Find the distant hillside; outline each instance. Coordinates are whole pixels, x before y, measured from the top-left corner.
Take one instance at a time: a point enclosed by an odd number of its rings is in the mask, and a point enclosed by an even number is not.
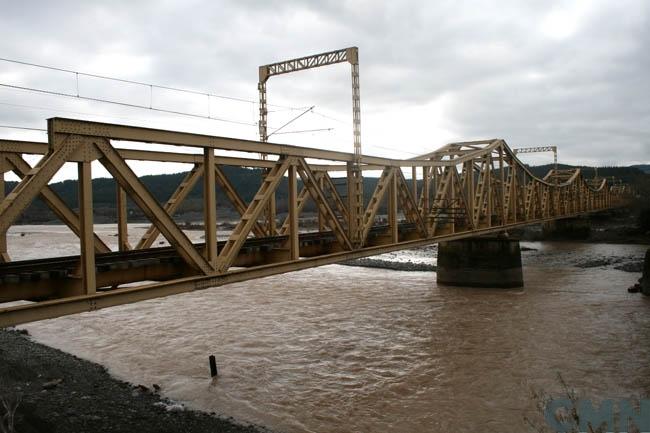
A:
[[[111,178],[93,178],[93,201],[95,222],[99,223],[114,222],[116,201],[115,181]],[[244,201],[250,202],[261,184],[262,170],[230,166],[222,166],[224,173],[237,190]],[[166,202],[188,172],[170,174],[150,175],[139,177],[143,183],[160,203]],[[175,215],[176,219],[200,220],[203,210],[203,181],[199,180],[183,202]],[[20,224],[58,222],[57,218],[45,203],[37,198],[15,223]],[[48,185],[73,209],[78,209],[78,182],[74,179]],[[218,186],[217,189],[218,218],[230,218],[235,212],[229,200]],[[281,183],[276,194],[277,213],[287,212],[287,181],[285,177]],[[128,198],[127,207],[130,221],[136,221],[145,219],[144,213]],[[377,178],[364,178],[364,194],[368,199],[376,186]],[[6,182],[5,186],[6,194],[16,186],[17,182]],[[306,206],[305,211],[315,210],[311,200]],[[299,181],[299,189],[303,185]]]
[[[637,165],[630,166],[636,168],[648,174],[650,174],[650,164],[641,164]]]
[[[612,176],[625,182],[630,183],[635,183],[646,176],[646,173],[637,166],[631,166],[627,167],[597,167],[598,173],[598,177],[608,177]],[[544,177],[550,170],[554,168],[554,164],[545,164],[547,165],[533,166],[527,166],[533,174],[539,177]],[[585,177],[589,178],[595,175],[596,168],[585,166],[574,166],[561,164],[557,164],[559,169],[565,169],[580,168]]]
[[[112,178],[98,178],[93,180],[93,203],[97,222],[114,221],[116,197],[115,182]],[[235,185],[244,200],[250,201],[259,187],[262,171],[258,169],[250,169],[238,167],[225,166],[221,168],[230,181]],[[150,175],[139,177],[143,183],[161,204],[169,198],[188,172],[171,174]],[[38,222],[45,222],[57,219],[41,199],[36,199],[17,223]],[[68,180],[48,185],[73,209],[78,208],[78,184],[76,180]],[[183,202],[177,214],[182,214],[202,211],[203,182],[199,180],[194,188]],[[127,205],[130,218],[134,220],[142,219],[144,216],[139,208],[129,198]],[[217,187],[217,203],[227,212],[233,211],[226,196]],[[16,182],[6,182],[6,191],[12,190]],[[286,179],[281,187],[282,192],[278,196],[286,195]]]
[[[115,222],[115,182],[109,178],[93,179],[93,200],[96,223]],[[223,171],[247,203],[252,199],[260,185],[262,174],[261,170],[227,166],[222,166]],[[141,176],[140,179],[159,202],[164,203],[178,186],[186,173]],[[637,167],[598,167],[598,176],[613,176],[634,185],[649,185],[650,176]],[[175,216],[178,219],[196,220],[201,218],[203,206],[202,198],[203,186],[200,180],[184,201]],[[36,199],[16,223],[20,224],[53,222],[58,219],[40,199]],[[48,185],[72,208],[76,210],[78,197],[76,179]],[[229,218],[234,214],[234,210],[223,192],[217,187],[218,218]],[[287,184],[284,178],[275,197],[279,214],[287,210]],[[130,199],[127,203],[130,221],[144,220],[142,212]],[[377,182],[377,178],[365,177],[364,182],[364,194],[367,201],[373,192]],[[528,167],[537,176],[542,177],[554,166],[545,165]],[[595,171],[593,167],[582,167],[586,176],[591,177]],[[15,187],[16,182],[6,182],[5,188],[7,193]],[[314,210],[311,200],[305,211]],[[559,165],[563,170],[572,166]]]

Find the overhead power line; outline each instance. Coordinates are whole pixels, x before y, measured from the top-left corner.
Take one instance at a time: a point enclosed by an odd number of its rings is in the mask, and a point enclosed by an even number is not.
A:
[[[326,115],[314,110],[312,110],[311,113],[321,117],[324,118],[344,124],[348,124],[351,122],[347,122],[328,115]]]
[[[0,125],[0,128],[14,129],[23,130],[30,130],[34,131],[47,132],[47,129],[39,128],[27,127],[8,125]]]
[[[104,103],[133,108],[143,109],[171,114],[218,121],[223,122],[252,126],[256,126],[258,123],[240,121],[222,118],[209,115],[202,115],[178,111],[158,108],[152,106],[148,106],[109,100],[100,98],[90,97],[72,94],[71,93],[59,92],[24,86],[20,86],[4,83],[0,83],[0,87],[10,88],[13,89],[53,95]]]
[[[82,111],[67,110],[55,107],[39,106],[22,104],[18,104],[0,101],[0,105],[20,108],[37,110],[58,112],[103,118],[122,119],[132,121],[146,122],[150,122],[152,119],[147,119],[135,118],[131,116],[122,116],[105,114]]]
[[[335,129],[333,128],[319,128],[317,129],[302,130],[279,132],[275,133],[275,135],[292,134],[302,133],[319,132],[331,131]]]
[[[301,117],[314,109],[313,105],[306,110],[301,113],[270,133],[267,137],[268,138],[277,133],[285,127],[292,123]]]
[[[115,105],[123,107],[142,109],[176,115],[255,127],[258,126],[258,122],[251,122],[215,116],[211,114],[210,98],[217,98],[246,103],[257,104],[254,100],[187,89],[113,77],[105,75],[87,73],[79,71],[0,57],[0,61],[71,74],[75,77],[76,93],[65,92],[9,83],[0,83],[0,87],[14,90],[44,94]],[[79,81],[80,76],[112,81],[140,86],[149,88],[149,105],[131,103],[80,94]],[[153,89],[160,89],[207,97],[207,115],[155,107],[153,103],[154,97]],[[291,110],[305,110],[269,135],[273,135],[308,112],[313,112],[314,106],[308,107],[293,107],[269,104],[278,111]],[[320,115],[330,119],[342,122],[325,115]],[[326,128],[322,128],[318,130],[332,130]],[[291,133],[298,133],[303,131],[292,131]],[[31,129],[18,127],[14,129]],[[304,131],[311,132],[316,130]]]
[[[82,76],[119,82],[147,87],[198,95],[254,104],[258,103],[258,101],[237,97],[217,94],[163,85],[132,80],[125,79],[103,75],[89,73],[68,69],[39,64],[12,59],[4,58],[0,58],[0,61],[55,71],[73,74],[77,77]],[[269,106],[286,109],[295,110],[300,110],[306,107],[292,107],[280,105],[269,104]]]

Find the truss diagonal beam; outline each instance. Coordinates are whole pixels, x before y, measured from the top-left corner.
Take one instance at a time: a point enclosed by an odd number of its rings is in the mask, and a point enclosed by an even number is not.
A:
[[[467,195],[464,190],[464,182],[459,176],[456,170],[452,170],[453,172],[453,179],[455,187],[454,189],[455,195],[454,199],[462,204],[458,208],[464,215],[465,221],[470,228],[473,228],[473,221],[470,214],[468,212],[469,207],[468,204],[469,203]],[[453,215],[454,219],[459,219],[457,215]]]
[[[176,211],[190,192],[191,192],[199,179],[203,176],[204,170],[203,164],[195,164],[193,168],[188,172],[174,192],[172,194],[163,207],[164,210],[171,218]],[[138,242],[135,248],[138,249],[143,249],[150,248],[160,233],[160,231],[155,224],[151,224]]]
[[[333,51],[277,62],[259,67],[259,74],[260,82],[264,83],[272,76],[329,65],[340,63],[347,61],[351,63],[357,59],[357,47],[350,47]]]
[[[0,232],[5,232],[12,224],[15,220],[29,205],[47,184],[54,174],[62,167],[66,160],[80,145],[80,140],[67,138],[54,149],[45,154],[34,167],[29,170],[19,184],[4,199],[0,204]]]
[[[320,214],[324,217],[326,225],[331,229],[340,245],[346,250],[352,250],[352,245],[345,231],[342,227],[336,216],[327,202],[323,192],[320,188],[318,180],[303,158],[297,158],[298,163],[297,166],[298,172],[304,184],[312,198],[315,202],[319,210]]]
[[[397,169],[396,172],[397,179],[398,197],[402,210],[407,221],[416,225],[418,231],[421,236],[426,236],[426,227],[413,196],[412,191],[407,182],[401,170]]]
[[[299,216],[302,212],[310,196],[308,189],[303,185],[303,186],[297,196],[296,203],[296,215]],[[290,215],[287,215],[279,231],[279,235],[285,235],[289,233],[290,227]],[[321,172],[316,172],[315,175],[317,179]]]
[[[109,172],[131,197],[133,201],[137,204],[149,219],[158,227],[160,231],[186,262],[189,266],[206,275],[213,273],[213,269],[203,256],[195,249],[192,243],[176,224],[171,217],[156,200],[136,175],[107,140],[97,140],[95,144],[102,155],[100,161]]]
[[[57,216],[60,220],[66,224],[75,235],[80,236],[80,222],[79,215],[70,209],[62,199],[47,185],[40,190],[40,196],[46,204]],[[6,158],[13,168],[13,172],[20,178],[25,178],[32,168],[22,157],[17,154],[9,154]],[[97,234],[93,233],[95,251],[101,253],[106,253],[112,250],[101,240]]]
[[[489,182],[489,172],[488,174],[489,166],[487,160],[483,159],[478,167],[478,178],[474,197],[472,199],[474,200],[473,207],[473,226],[478,227],[480,222],[481,214],[485,211],[487,198],[486,197],[486,191],[488,188],[485,184]]]
[[[349,220],[349,213],[347,208],[340,196],[337,189],[327,171],[324,171],[323,177],[324,187],[327,191],[328,190],[334,202],[336,208],[343,218],[347,221]]]
[[[361,238],[364,243],[374,223],[375,218],[382,201],[394,175],[394,170],[390,167],[385,167],[378,181],[372,196],[371,197],[363,217],[363,224]]]
[[[240,221],[234,229],[219,255],[217,268],[220,273],[226,272],[235,260],[248,235],[269,202],[272,194],[274,194],[290,164],[295,163],[295,158],[289,157],[290,158],[282,157],[264,178],[258,191],[245,212],[241,217]]]
[[[221,168],[215,165],[216,179],[217,183],[221,186],[224,192],[240,216],[246,212],[247,207],[244,201],[238,193]],[[253,232],[256,236],[261,237],[265,236],[265,231],[261,224],[256,221],[252,229]]]
[[[428,224],[430,228],[430,236],[435,236],[440,219],[447,216],[448,210],[446,205],[449,203],[448,192],[453,181],[452,177],[453,175],[452,171],[456,171],[454,167],[445,167],[443,174],[441,177],[439,186],[433,204],[429,218]]]

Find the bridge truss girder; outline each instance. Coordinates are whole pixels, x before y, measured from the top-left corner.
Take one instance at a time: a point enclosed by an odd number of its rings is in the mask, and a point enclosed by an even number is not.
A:
[[[0,252],[7,263],[0,264],[0,302],[23,300],[38,301],[31,304],[0,309],[0,327],[244,280],[453,239],[498,232],[516,227],[603,210],[625,202],[627,191],[620,183],[611,187],[605,178],[596,185],[584,178],[579,169],[557,175],[550,181],[534,177],[502,139],[450,144],[434,152],[411,159],[397,160],[310,148],[59,118],[48,121],[49,143],[41,143],[0,140],[1,185],[6,171],[17,171],[23,179],[0,203]],[[5,232],[39,194],[80,238],[80,256],[56,259],[67,267],[52,269],[56,262],[9,261]],[[116,180],[119,206],[118,213],[119,251],[107,252],[107,245],[93,232],[91,164],[99,160]],[[193,167],[165,204],[160,204],[127,164],[130,159],[190,163]],[[355,182],[348,167],[358,159],[361,170],[382,170],[377,186],[363,210],[358,242],[354,242],[349,230],[353,216],[336,187],[350,188]],[[202,176],[203,184],[205,244],[193,244],[172,217],[185,197]],[[68,208],[46,185],[66,161],[78,164],[80,208],[78,214]],[[247,204],[220,167],[224,165],[255,167],[269,170],[251,201]],[[264,211],[286,176],[289,182],[287,216],[277,236],[268,237],[261,222]],[[242,217],[225,241],[217,242],[216,211],[216,186],[220,187]],[[153,224],[132,251],[126,235],[126,195],[139,206]],[[113,142],[141,142],[197,148],[196,154],[118,149]],[[297,219],[309,199],[315,203],[321,222],[317,231],[300,233]],[[215,155],[216,150],[271,154],[272,160]],[[40,161],[30,169],[22,159],[23,154],[42,154]],[[150,248],[159,232],[170,242],[170,247]],[[136,287],[121,287],[122,284],[146,280],[156,282]],[[331,179],[330,172],[347,172],[347,177]],[[409,186],[402,170],[409,170],[414,178]],[[386,211],[386,220],[378,215],[383,207]]]

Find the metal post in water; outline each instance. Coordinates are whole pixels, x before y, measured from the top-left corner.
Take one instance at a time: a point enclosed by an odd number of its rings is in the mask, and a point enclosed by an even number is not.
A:
[[[216,359],[214,355],[210,355],[209,358],[209,363],[210,367],[211,377],[215,377],[219,374],[218,373],[216,362]]]

